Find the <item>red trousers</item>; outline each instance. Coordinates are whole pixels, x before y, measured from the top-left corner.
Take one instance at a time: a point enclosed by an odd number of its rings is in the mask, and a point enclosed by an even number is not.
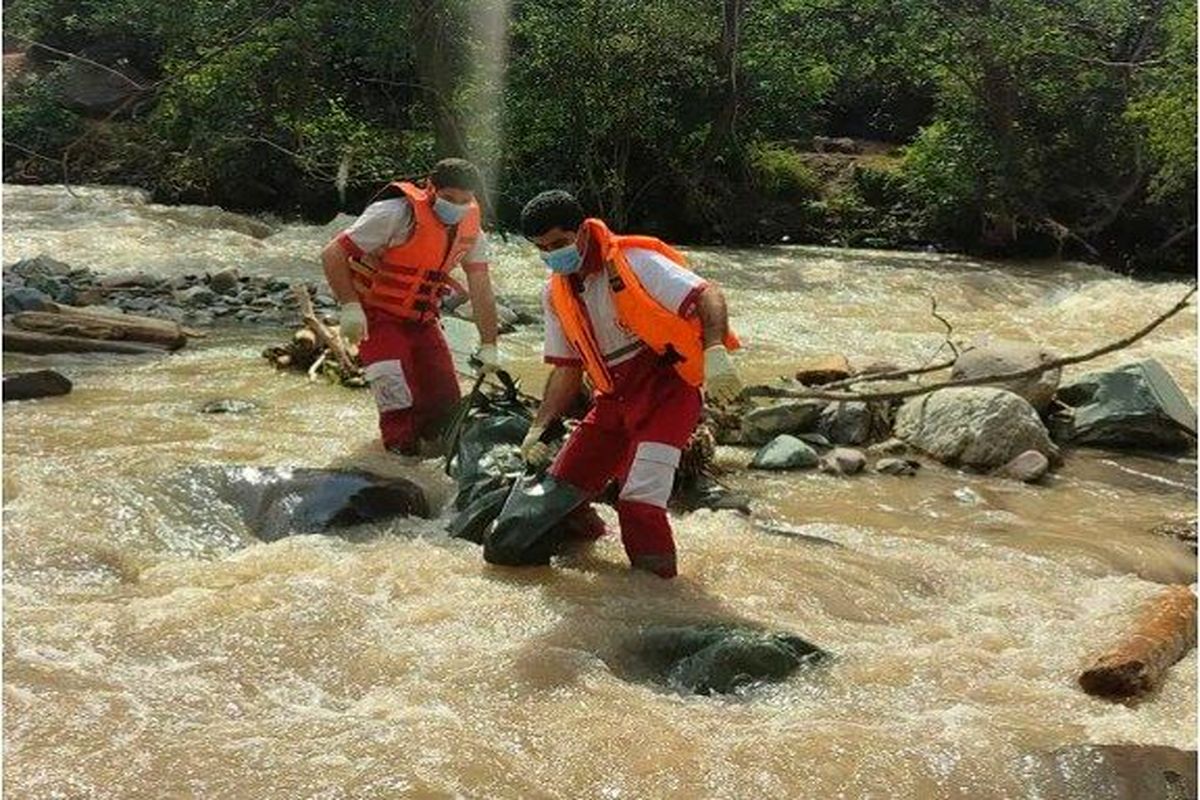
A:
[[[665,364],[649,349],[611,369],[615,390],[609,395],[596,395],[594,406],[572,435],[550,468],[551,475],[594,495],[602,491],[610,479],[617,479],[621,485],[617,506],[622,542],[632,565],[667,578],[677,575],[674,540],[666,511],[681,453],[699,420],[702,400],[699,390],[683,381],[671,366]]]
[[[379,413],[379,423],[383,444],[388,450],[406,455],[417,454],[420,440],[434,438],[439,432],[440,426],[461,396],[451,354],[437,321],[421,322],[403,320],[369,307],[366,311],[369,337],[361,343],[359,351],[365,374],[375,398]]]

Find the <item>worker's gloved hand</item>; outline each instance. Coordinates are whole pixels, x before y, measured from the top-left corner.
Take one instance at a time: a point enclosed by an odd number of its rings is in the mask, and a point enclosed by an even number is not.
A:
[[[356,345],[369,337],[367,319],[360,303],[356,302],[349,302],[341,305],[339,317],[340,332],[343,338],[352,345]]]
[[[481,344],[475,355],[474,360],[475,361],[480,373],[485,374],[499,372],[502,368],[497,344],[492,343],[490,344]]]
[[[736,399],[742,390],[743,386],[726,347],[721,344],[707,347],[704,354],[705,362],[705,373],[704,386],[707,399],[717,404],[726,404]]]
[[[539,470],[550,462],[550,446],[539,440],[546,429],[542,426],[533,425],[521,443],[520,450],[521,454],[527,465]]]

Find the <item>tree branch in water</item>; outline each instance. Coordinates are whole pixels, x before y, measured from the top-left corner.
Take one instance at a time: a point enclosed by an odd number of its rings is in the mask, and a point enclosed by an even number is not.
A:
[[[1046,361],[1037,366],[1013,372],[953,380],[891,392],[870,393],[829,391],[827,386],[812,390],[797,390],[784,387],[746,387],[741,396],[745,398],[757,396],[838,401],[887,401],[898,400],[930,393],[941,389],[997,383],[1035,376],[1050,370],[1088,361],[1129,346],[1146,336],[1188,306],[1197,289],[1193,285],[1175,305],[1136,332],[1106,345],[1084,353]],[[907,374],[916,374],[915,370]]]

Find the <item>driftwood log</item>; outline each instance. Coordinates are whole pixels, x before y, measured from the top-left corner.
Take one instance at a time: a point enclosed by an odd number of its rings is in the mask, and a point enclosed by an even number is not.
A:
[[[1126,699],[1136,697],[1150,691],[1160,683],[1167,670],[1196,644],[1197,597],[1191,588],[1176,584],[1158,594],[1142,608],[1128,634],[1112,648],[1101,655],[1079,676],[1079,684],[1087,694],[1113,699]]]
[[[126,354],[163,354],[167,350],[159,346],[136,342],[86,338],[75,336],[58,335],[22,330],[6,325],[3,329],[3,346],[7,351],[35,354],[96,352]]]

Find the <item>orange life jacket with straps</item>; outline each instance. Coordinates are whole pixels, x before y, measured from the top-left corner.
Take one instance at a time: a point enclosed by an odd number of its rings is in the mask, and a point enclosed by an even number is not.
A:
[[[679,375],[692,386],[701,387],[704,379],[704,349],[701,323],[698,317],[684,318],[661,304],[644,288],[629,262],[625,252],[631,249],[653,250],[686,269],[686,260],[678,251],[653,236],[615,235],[599,219],[587,219],[580,230],[587,232],[589,248],[597,248],[613,299],[619,323],[672,365]],[[566,337],[580,355],[586,372],[594,387],[601,393],[612,393],[612,378],[581,299],[569,275],[553,275],[550,284],[550,303],[560,322]],[[723,344],[730,350],[736,350],[741,344],[731,329],[725,335]]]
[[[473,200],[466,214],[456,225],[446,225],[433,212],[434,192],[407,182],[396,182],[386,187],[376,199],[386,199],[404,196],[409,202],[412,214],[412,226],[408,239],[399,245],[385,249],[371,264],[350,260],[355,288],[363,304],[406,320],[427,321],[437,318],[441,295],[454,283],[448,274],[461,260],[476,242],[480,234],[480,210]]]

